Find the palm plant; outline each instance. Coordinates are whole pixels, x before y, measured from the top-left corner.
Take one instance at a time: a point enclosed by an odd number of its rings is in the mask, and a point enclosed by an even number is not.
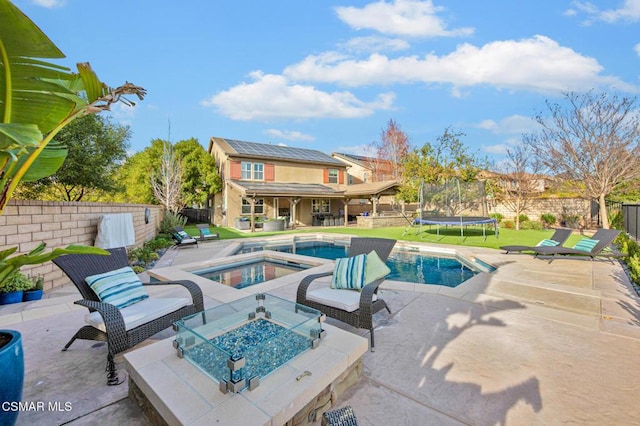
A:
[[[8,0],[0,0],[0,93],[0,216],[20,181],[33,181],[53,174],[61,167],[67,154],[66,148],[51,141],[57,133],[76,118],[110,109],[111,104],[121,101],[129,106],[135,104],[122,95],[134,95],[142,100],[146,92],[143,88],[128,83],[116,88],[112,88],[101,82],[88,63],[77,63],[77,74],[65,67],[47,62],[51,59],[60,59],[65,57],[55,44],[25,15]],[[0,252],[0,283],[23,265],[42,263],[64,254],[77,253],[109,254],[103,250],[95,247],[71,246],[44,253],[44,242],[28,253],[11,257],[17,248],[11,248]]]

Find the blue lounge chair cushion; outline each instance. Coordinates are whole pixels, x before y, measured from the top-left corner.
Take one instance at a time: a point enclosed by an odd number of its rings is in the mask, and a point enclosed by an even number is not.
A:
[[[596,245],[598,244],[599,240],[591,239],[587,238],[583,238],[573,247],[574,249],[587,252],[591,252]]]
[[[95,275],[87,276],[85,280],[93,290],[101,301],[114,305],[120,309],[136,303],[149,297],[140,280],[131,267],[126,267]]]
[[[535,246],[558,246],[559,244],[558,242],[550,239],[545,239],[541,241]]]
[[[342,289],[361,290],[364,285],[365,279],[366,261],[367,259],[365,253],[357,256],[336,259],[331,287],[335,289]]]

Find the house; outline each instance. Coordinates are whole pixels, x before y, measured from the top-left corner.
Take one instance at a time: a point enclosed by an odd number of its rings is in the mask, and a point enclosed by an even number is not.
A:
[[[394,180],[393,174],[394,168],[392,162],[369,157],[343,153],[332,153],[331,156],[343,162],[349,166],[347,173],[347,182],[349,185],[363,183],[377,182]]]
[[[371,201],[374,213],[380,196],[395,193],[397,182],[348,185],[346,181],[348,165],[341,161],[317,150],[212,137],[209,146],[209,153],[214,157],[224,183],[221,192],[214,196],[214,222],[223,226],[233,226],[235,221],[244,218],[247,222],[256,223],[245,219],[260,217],[269,219],[288,218],[294,228],[296,225],[347,224],[349,216],[348,207],[350,200],[363,198]]]

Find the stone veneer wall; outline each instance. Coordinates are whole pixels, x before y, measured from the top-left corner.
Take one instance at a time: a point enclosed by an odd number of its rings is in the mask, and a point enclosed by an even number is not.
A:
[[[53,202],[34,200],[11,200],[0,217],[0,251],[18,246],[17,254],[30,251],[43,241],[47,244],[47,250],[72,244],[93,245],[97,234],[97,226],[102,215],[114,213],[132,213],[135,232],[135,247],[141,246],[147,241],[155,237],[162,217],[162,210],[160,206],[136,204],[73,202]],[[69,280],[63,272],[50,261],[40,265],[22,267],[21,271],[28,275],[44,275],[45,280],[44,291],[67,284]],[[145,207],[150,209],[151,217],[149,223],[145,225],[144,216]]]

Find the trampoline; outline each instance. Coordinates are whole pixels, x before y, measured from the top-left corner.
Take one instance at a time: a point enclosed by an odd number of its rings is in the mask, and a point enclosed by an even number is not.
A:
[[[440,235],[440,227],[443,226],[446,228],[449,226],[459,226],[461,229],[461,237],[464,238],[464,228],[473,225],[482,225],[483,237],[486,241],[486,226],[491,224],[494,228],[494,233],[497,239],[498,237],[498,232],[497,219],[488,217],[458,216],[431,216],[433,217],[419,218],[415,218],[413,222],[416,225],[436,225],[436,231],[438,238]]]
[[[486,241],[486,231],[487,225],[494,227],[494,234],[498,239],[498,224],[496,219],[488,216],[489,206],[487,202],[485,183],[480,181],[462,182],[456,179],[450,179],[439,183],[426,184],[422,182],[420,187],[419,196],[420,207],[418,211],[418,216],[412,220],[406,230],[405,234],[412,228],[418,227],[418,231],[424,239],[423,226],[436,226],[436,232],[439,239],[440,235],[440,227],[459,226],[461,238],[465,238],[465,228],[469,226],[482,226],[483,237]]]

